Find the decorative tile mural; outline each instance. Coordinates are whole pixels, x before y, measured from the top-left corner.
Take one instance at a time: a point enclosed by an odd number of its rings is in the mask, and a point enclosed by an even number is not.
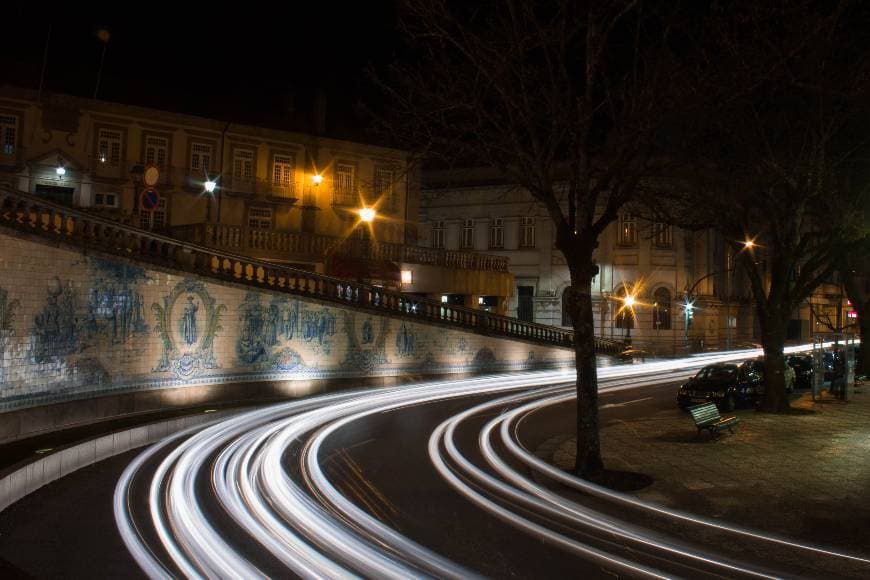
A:
[[[178,282],[168,296],[163,297],[163,304],[155,302],[151,307],[156,320],[156,330],[162,341],[163,348],[162,357],[153,372],[171,372],[180,379],[197,377],[206,371],[219,368],[214,355],[214,341],[216,333],[221,330],[220,321],[225,305],[216,303],[203,282],[193,279],[185,279]]]
[[[385,316],[278,293],[253,291],[189,276],[155,270],[119,259],[101,258],[22,239],[0,232],[0,282],[0,411],[112,393],[222,383],[269,380],[317,379],[528,369],[572,364],[573,352],[519,343]]]
[[[6,289],[0,286],[0,388],[2,388],[5,378],[5,369],[10,364],[11,358],[7,356],[7,347],[14,333],[13,325],[15,318],[15,312],[20,306],[19,300],[11,300]]]
[[[77,316],[76,305],[76,297],[70,281],[62,281],[58,276],[54,276],[49,282],[47,289],[47,296],[40,313],[36,314],[33,326],[33,341],[32,354],[34,362],[41,363],[56,361],[67,355],[77,352],[80,329],[80,321]]]
[[[387,363],[386,350],[386,342],[390,327],[390,319],[383,317],[376,319],[370,316],[363,321],[358,333],[357,324],[357,316],[351,311],[342,311],[343,319],[343,329],[347,339],[346,353],[342,364],[344,368],[368,374],[377,374],[376,371]],[[368,328],[365,322],[369,322]]]
[[[403,321],[400,325],[395,340],[396,356],[400,358],[415,358],[417,355],[417,350],[418,336],[413,324]]]
[[[97,258],[89,258],[89,264],[93,275],[92,284],[88,291],[88,312],[85,325],[90,341],[97,337],[109,338],[114,343],[125,343],[135,336],[148,335],[149,329],[145,319],[143,294],[137,286],[148,279],[143,268],[130,265]]]

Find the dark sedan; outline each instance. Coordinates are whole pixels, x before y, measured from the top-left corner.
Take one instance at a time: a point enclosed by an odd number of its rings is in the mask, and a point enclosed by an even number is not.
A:
[[[789,355],[786,359],[786,363],[794,369],[795,373],[795,386],[799,388],[804,388],[808,389],[812,387],[814,373],[812,356],[803,354]]]
[[[762,378],[755,365],[745,364],[740,366],[728,363],[719,363],[704,367],[687,383],[680,388],[677,398],[678,405],[683,409],[693,405],[711,402],[715,403],[721,410],[732,411],[738,406],[753,406],[756,400],[758,388],[762,382]]]

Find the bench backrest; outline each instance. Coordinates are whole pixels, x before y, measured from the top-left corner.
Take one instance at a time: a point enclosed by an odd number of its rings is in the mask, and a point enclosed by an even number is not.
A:
[[[688,409],[694,421],[697,425],[701,425],[707,423],[720,420],[721,417],[715,404],[711,403],[707,403],[690,407]]]

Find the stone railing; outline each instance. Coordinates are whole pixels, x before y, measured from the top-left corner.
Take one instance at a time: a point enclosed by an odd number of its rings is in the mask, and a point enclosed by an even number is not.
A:
[[[432,300],[407,296],[380,288],[279,265],[148,232],[44,200],[36,196],[0,186],[0,225],[51,240],[206,277],[268,290],[309,297],[382,315],[390,315],[426,323],[433,323],[477,333],[567,348],[573,346],[573,331],[526,322],[473,309],[448,305]],[[605,352],[615,351],[622,347],[620,343],[596,339],[596,349]]]
[[[201,223],[171,227],[167,231],[172,237],[214,248],[247,253],[267,254],[271,258],[292,258],[289,254],[321,256],[324,260],[328,254],[339,257],[382,260],[405,263],[439,266],[452,269],[462,269],[508,272],[508,258],[478,253],[430,248],[352,238],[341,238],[311,233],[256,229],[239,226]]]

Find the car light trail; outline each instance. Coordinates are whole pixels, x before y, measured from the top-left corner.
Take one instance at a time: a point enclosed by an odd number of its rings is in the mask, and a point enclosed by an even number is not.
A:
[[[408,538],[358,506],[332,483],[320,464],[333,437],[362,419],[395,410],[473,397],[464,410],[443,421],[430,435],[418,453],[429,456],[434,469],[449,486],[482,510],[528,534],[613,572],[655,578],[700,573],[772,578],[775,573],[695,547],[590,508],[558,494],[510,465],[517,463],[600,500],[726,534],[734,534],[820,556],[842,558],[864,565],[870,560],[749,530],[640,501],[562,472],[529,453],[517,438],[518,424],[532,413],[573,400],[572,372],[552,371],[426,382],[379,390],[368,389],[324,395],[245,412],[170,437],[142,453],[125,471],[117,485],[114,500],[115,516],[123,541],[149,577],[267,578],[272,570],[284,569],[304,578],[340,578],[355,577],[402,578],[424,576],[451,578],[472,578],[475,573]],[[706,364],[754,357],[757,351],[734,351],[681,359],[598,369],[602,393],[643,387],[686,378]],[[476,453],[485,461],[477,466],[455,442],[455,432],[473,419],[485,425],[478,432]],[[148,488],[147,520],[135,517],[134,489]],[[233,525],[233,534],[222,528]],[[215,509],[222,511],[216,522]]]

